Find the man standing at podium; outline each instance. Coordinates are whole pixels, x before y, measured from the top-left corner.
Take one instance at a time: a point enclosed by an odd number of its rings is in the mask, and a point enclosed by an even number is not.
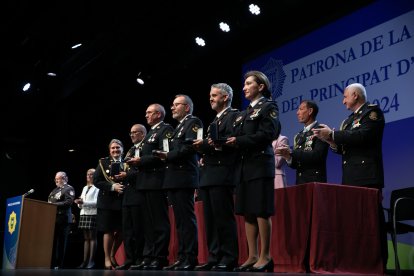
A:
[[[70,228],[70,224],[72,221],[72,215],[71,206],[74,202],[75,192],[73,187],[68,184],[68,178],[65,172],[61,171],[56,173],[55,179],[56,187],[49,195],[48,202],[57,205],[56,222],[55,224],[54,237],[52,259],[52,268],[58,269],[63,267],[64,258],[66,247],[67,240]]]

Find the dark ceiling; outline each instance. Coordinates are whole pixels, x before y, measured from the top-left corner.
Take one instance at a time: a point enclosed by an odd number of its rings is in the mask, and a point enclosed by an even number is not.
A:
[[[99,157],[107,156],[107,144],[111,138],[118,137],[129,147],[130,143],[128,133],[131,125],[135,123],[145,123],[144,112],[149,103],[158,102],[168,107],[176,93],[184,93],[191,96],[196,104],[194,114],[207,123],[214,116],[208,103],[208,96],[210,85],[217,82],[228,82],[235,90],[235,107],[240,108],[241,68],[244,61],[259,54],[288,42],[334,20],[352,12],[374,1],[343,1],[272,0],[264,1],[227,0],[215,1],[101,1],[81,0],[61,1],[5,0],[0,11],[0,28],[2,43],[0,54],[3,76],[1,92],[4,96],[1,110],[2,126],[1,169],[7,183],[14,183],[14,189],[7,191],[6,196],[24,192],[32,187],[49,191],[53,188],[54,172],[65,169],[78,192],[84,184],[84,176],[88,167],[95,167]],[[250,15],[248,8],[250,3],[259,4],[263,13],[259,16]],[[231,33],[223,33],[217,28],[220,21],[226,21],[231,27]],[[194,40],[196,36],[205,37],[207,44],[205,48],[198,47]],[[21,88],[27,80],[32,82],[32,89],[24,94]],[[145,86],[139,86],[135,81],[139,72],[145,81]],[[57,72],[57,77],[50,77],[45,74],[50,71]],[[168,112],[166,121],[176,125]],[[69,48],[78,43],[83,43],[81,47],[74,49]],[[39,193],[38,197],[44,199],[47,195]],[[74,148],[76,152],[68,153],[69,148]]]

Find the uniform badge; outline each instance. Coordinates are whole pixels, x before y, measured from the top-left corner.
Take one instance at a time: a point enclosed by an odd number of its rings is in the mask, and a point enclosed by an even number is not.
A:
[[[370,119],[375,121],[378,120],[378,115],[375,111],[371,111],[369,115],[369,117]]]
[[[71,189],[70,194],[72,196],[74,196],[74,193]]]
[[[270,116],[275,119],[277,116],[277,114],[275,110],[273,110],[270,112]]]
[[[167,132],[165,135],[166,138],[170,139],[172,136],[172,132]]]
[[[250,117],[251,119],[255,118],[259,116],[259,111],[260,113],[261,108],[257,109],[254,109],[253,114],[252,112],[252,116],[251,114]]]
[[[197,132],[200,127],[198,125],[194,125],[192,129],[193,132],[197,133]]]
[[[56,193],[54,197],[56,198],[54,199],[60,199],[61,195],[61,191],[57,192],[59,193]]]

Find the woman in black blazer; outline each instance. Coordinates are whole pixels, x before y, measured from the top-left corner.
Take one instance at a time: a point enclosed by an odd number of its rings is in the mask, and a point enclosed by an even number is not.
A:
[[[270,254],[271,228],[271,217],[274,213],[274,191],[275,161],[271,142],[279,137],[280,131],[280,123],[278,117],[278,108],[276,103],[270,99],[270,83],[266,75],[258,71],[251,71],[246,73],[243,91],[246,99],[250,101],[250,106],[238,116],[233,125],[235,134],[227,140],[227,144],[237,147],[240,155],[235,177],[237,182],[236,197],[236,214],[244,216],[249,253],[248,260],[234,271],[273,271],[274,264]],[[259,255],[258,251],[257,238],[260,232],[261,248]]]
[[[122,218],[122,202],[124,185],[122,183],[121,179],[125,178],[127,168],[127,164],[123,162],[122,157],[124,149],[122,142],[117,139],[112,139],[109,145],[109,157],[103,158],[100,159],[94,175],[94,184],[99,190],[97,202],[97,219],[96,217],[97,230],[103,232],[103,246],[105,257],[105,269],[118,266],[115,257],[117,250],[122,242],[121,236]],[[115,173],[115,168],[117,169]]]

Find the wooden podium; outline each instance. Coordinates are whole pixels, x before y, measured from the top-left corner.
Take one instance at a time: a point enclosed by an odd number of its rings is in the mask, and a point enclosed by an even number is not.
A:
[[[11,269],[16,268],[50,268],[53,246],[53,240],[57,206],[43,201],[30,199],[20,196],[15,198],[7,205],[4,245],[3,268]],[[14,210],[10,210],[14,207],[18,208]],[[14,219],[15,225],[12,224]],[[9,242],[10,238],[13,241]],[[18,203],[20,198],[20,205]]]

